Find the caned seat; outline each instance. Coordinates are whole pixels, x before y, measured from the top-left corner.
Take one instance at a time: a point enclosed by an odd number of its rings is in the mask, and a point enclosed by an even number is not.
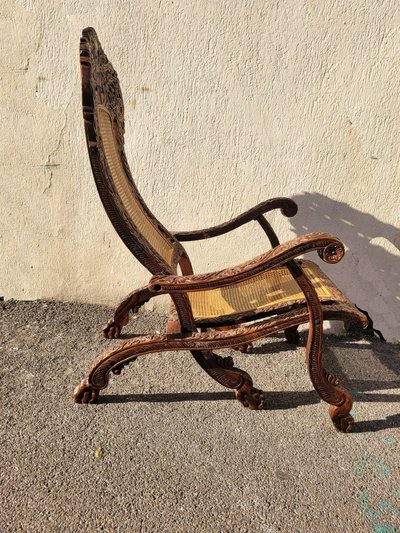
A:
[[[87,146],[94,178],[103,205],[118,234],[132,253],[152,275],[146,285],[131,292],[116,308],[114,316],[102,330],[106,338],[119,337],[122,327],[128,323],[130,311],[136,313],[145,302],[164,293],[170,296],[172,304],[165,332],[136,337],[108,349],[94,360],[88,375],[75,390],[74,397],[77,403],[90,403],[96,401],[100,391],[108,385],[110,371],[118,375],[124,366],[145,354],[188,349],[200,366],[221,385],[235,390],[236,397],[246,408],[263,409],[266,399],[265,393],[255,387],[249,374],[234,366],[232,358],[219,356],[213,350],[230,348],[246,352],[251,350],[253,342],[282,331],[290,343],[298,341],[297,326],[309,323],[306,361],[311,380],[320,397],[330,405],[329,413],[335,427],[340,431],[350,431],[354,423],[350,413],[353,401],[345,388],[338,386],[338,379],[321,367],[322,327],[324,319],[335,319],[366,326],[367,319],[332,282],[316,264],[299,258],[315,250],[326,263],[337,263],[344,256],[344,246],[334,234],[314,233],[300,236],[282,245],[264,214],[279,208],[286,218],[297,213],[296,203],[288,198],[274,198],[261,203],[229,221],[214,227],[195,231],[170,232],[151,213],[136,187],[126,158],[124,144],[124,107],[118,76],[104,52],[93,28],[86,28],[82,34],[80,50],[83,113]],[[257,221],[268,240],[265,253],[236,267],[205,274],[194,274],[191,262],[182,242],[217,237],[253,220]],[[179,209],[179,192],[169,210]]]
[[[190,292],[188,294],[195,320],[205,322],[209,319],[255,311],[264,311],[303,304],[306,302],[304,294],[287,268],[283,266],[269,270],[251,278],[233,285],[204,291]],[[337,294],[331,281],[316,264],[310,261],[302,261],[303,271],[312,283],[321,302],[334,301]]]

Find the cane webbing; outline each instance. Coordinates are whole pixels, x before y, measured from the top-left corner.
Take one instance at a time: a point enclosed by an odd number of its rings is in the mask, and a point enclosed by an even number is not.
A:
[[[125,171],[123,167],[114,136],[111,118],[107,109],[97,105],[96,111],[97,113],[97,122],[100,133],[101,143],[108,168],[113,182],[114,188],[120,199],[124,208],[132,223],[138,231],[147,241],[158,254],[171,266],[172,263],[174,247],[158,229],[155,224],[149,217],[138,199],[134,194]]]
[[[286,267],[280,267],[260,274],[250,279],[224,288],[212,289],[208,291],[191,292],[187,293],[190,301],[195,319],[204,319],[256,310],[261,310],[298,301],[305,301],[304,295]],[[314,270],[311,262],[303,269],[307,276],[312,282],[321,300],[329,300],[333,298],[329,280],[325,282],[323,274],[318,267]]]

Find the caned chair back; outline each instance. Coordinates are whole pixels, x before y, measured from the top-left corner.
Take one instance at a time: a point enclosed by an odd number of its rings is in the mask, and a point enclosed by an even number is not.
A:
[[[183,247],[160,223],[148,209],[133,180],[124,151],[124,111],[123,100],[117,74],[104,52],[93,28],[86,28],[82,34],[80,50],[82,85],[83,111],[87,144],[93,173],[99,194],[108,215],[116,230],[126,245],[137,258],[152,274],[175,273],[177,263],[183,252]]]

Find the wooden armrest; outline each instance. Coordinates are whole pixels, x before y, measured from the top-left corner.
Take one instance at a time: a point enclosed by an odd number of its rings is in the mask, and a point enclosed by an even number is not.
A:
[[[298,212],[297,204],[291,199],[282,197],[278,197],[261,203],[250,209],[244,213],[236,217],[225,223],[212,227],[204,229],[192,231],[183,231],[173,232],[174,237],[180,241],[192,241],[210,238],[221,235],[239,227],[252,220],[255,220],[267,212],[276,209],[280,209],[283,215],[287,217],[292,217]]]
[[[151,292],[164,293],[171,293],[207,290],[218,288],[245,280],[255,276],[262,272],[284,264],[307,252],[316,251],[326,263],[338,263],[344,255],[344,247],[340,240],[334,235],[325,233],[311,233],[296,238],[278,246],[267,252],[249,261],[235,267],[204,274],[185,276],[152,276],[148,288]]]

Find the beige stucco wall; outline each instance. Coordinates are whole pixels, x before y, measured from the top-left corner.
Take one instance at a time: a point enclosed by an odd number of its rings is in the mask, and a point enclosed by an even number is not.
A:
[[[101,1],[3,0],[0,7],[1,86],[0,91],[1,222],[0,295],[21,299],[48,298],[113,303],[149,278],[147,273],[130,254],[115,233],[102,208],[95,189],[86,152],[81,114],[78,46],[81,28],[94,25],[107,53],[119,73],[126,104],[127,154],[139,187],[150,208],[170,229],[193,229],[219,223],[269,197],[292,196],[299,202],[300,214],[290,221],[277,213],[270,217],[283,241],[308,231],[329,231],[342,237],[349,251],[341,264],[325,268],[358,305],[369,311],[376,324],[390,339],[399,339],[398,327],[400,299],[399,255],[400,67],[399,0],[378,1],[362,0],[282,0],[278,1],[202,0],[105,0]],[[235,264],[266,250],[266,239],[253,223],[228,237],[188,245],[197,272]]]

